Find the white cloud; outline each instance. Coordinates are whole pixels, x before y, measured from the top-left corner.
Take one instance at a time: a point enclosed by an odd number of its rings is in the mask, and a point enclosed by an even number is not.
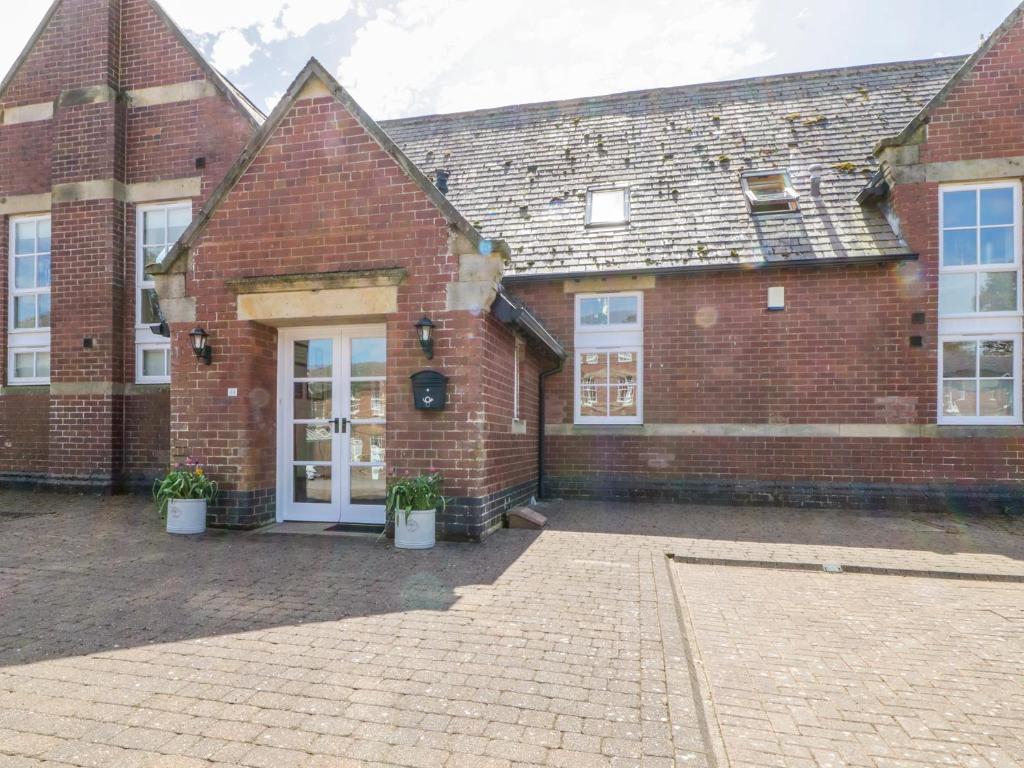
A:
[[[199,34],[222,35],[228,31],[255,28],[262,43],[276,42],[292,37],[302,37],[316,26],[340,20],[348,14],[352,6],[351,0],[251,0],[231,2],[204,0],[163,0],[163,5],[171,16],[183,27]]]
[[[268,115],[270,114],[280,101],[284,94],[282,91],[277,91],[264,99],[264,112]]]
[[[338,67],[339,78],[376,118],[432,111],[449,111],[524,101],[560,98],[725,78],[772,57],[768,47],[757,41],[754,16],[760,0],[652,0],[624,5],[620,0],[591,0],[584,5],[552,3],[548,0],[521,0],[517,3],[485,3],[478,0],[400,0],[394,11],[381,11],[358,31],[355,45]]]
[[[212,63],[224,73],[230,74],[241,69],[250,63],[256,47],[249,42],[240,30],[228,30],[219,36],[212,49]]]

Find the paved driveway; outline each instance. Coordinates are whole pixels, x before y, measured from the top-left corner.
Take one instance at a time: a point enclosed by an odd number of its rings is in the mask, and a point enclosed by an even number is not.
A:
[[[1023,693],[1014,663],[1024,658],[1019,633],[1024,554],[1024,522],[1001,517],[963,521],[941,513],[923,518],[689,507],[562,503],[549,508],[553,526],[542,533],[503,530],[482,545],[443,545],[428,553],[401,553],[371,538],[217,534],[195,539],[168,538],[141,501],[0,492],[0,766],[491,766],[534,766],[811,765],[917,766],[912,756],[844,752],[831,745],[853,727],[838,727],[820,706],[833,695],[840,671],[846,695],[857,697],[863,689],[885,706],[906,693],[897,683],[919,686],[905,720],[884,712],[919,749],[928,740],[986,729],[989,751],[950,749],[936,765],[999,766],[996,749],[1015,759]],[[750,565],[823,561],[974,576],[973,581],[850,574],[831,576]],[[790,721],[774,716],[780,669],[804,684]],[[772,724],[756,735],[735,707],[736,690]],[[842,638],[830,644],[806,643],[808,629]],[[959,648],[971,658],[969,674],[955,675]],[[791,729],[821,742],[794,749]],[[896,648],[891,668],[875,670],[884,650]],[[690,560],[670,565],[666,551]],[[920,623],[898,624],[910,612]]]

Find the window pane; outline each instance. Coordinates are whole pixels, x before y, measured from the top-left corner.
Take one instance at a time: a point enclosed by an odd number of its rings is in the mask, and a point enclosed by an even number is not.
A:
[[[329,424],[296,424],[294,428],[294,461],[307,461],[328,462],[332,461],[333,427]]]
[[[27,329],[36,328],[36,301],[35,296],[21,296],[15,298],[15,327],[18,329]]]
[[[295,466],[294,471],[294,502],[301,503],[328,504],[332,499],[331,480],[331,466]]]
[[[581,299],[580,306],[580,324],[590,326],[607,325],[609,320],[608,313],[608,304],[607,299],[595,298]]]
[[[351,366],[351,375],[355,377],[386,377],[386,339],[353,339],[351,350],[352,355]]]
[[[328,420],[332,418],[333,403],[331,383],[325,382],[321,383],[294,383],[295,396],[294,407],[294,419],[299,420]]]
[[[976,276],[972,274],[946,274],[940,276],[940,287],[939,306],[940,314],[945,315],[972,313],[976,311]]]
[[[349,443],[350,447],[350,460],[354,463],[385,463],[385,425],[369,425],[363,424],[361,425],[352,425]]]
[[[325,340],[312,340],[295,342],[294,355],[295,359],[294,372],[295,378],[328,378],[332,376],[333,364],[333,342],[328,339]]]
[[[1013,416],[1013,393],[1014,387],[1012,379],[1000,379],[996,380],[984,380],[980,382],[979,416],[1004,417]]]
[[[997,264],[1012,263],[1014,259],[1014,245],[1013,241],[1014,227],[999,227],[981,230],[981,264]]]
[[[38,295],[38,327],[43,328],[49,328],[51,325],[51,298],[49,293]]]
[[[580,381],[582,386],[601,385],[607,384],[608,380],[607,375],[608,357],[606,354],[592,353],[584,353],[581,355],[580,370]]]
[[[34,357],[34,353],[19,353],[15,354],[15,376],[19,379],[27,379],[34,378],[35,374]]]
[[[166,350],[160,349],[147,349],[142,351],[143,357],[143,375],[149,377],[163,377],[167,375],[167,367],[166,363],[167,357]]]
[[[15,254],[31,254],[35,252],[36,243],[35,239],[36,231],[36,222],[20,222],[15,224]]]
[[[166,223],[166,211],[162,209],[158,210],[148,211],[143,214],[143,245],[163,245],[167,243],[165,221]]]
[[[40,352],[36,354],[36,376],[40,378],[49,378],[50,374],[50,352]]]
[[[977,230],[953,230],[944,232],[943,255],[943,265],[948,266],[955,266],[972,265],[977,263]]]
[[[384,467],[352,467],[351,472],[351,504],[384,504],[386,493],[386,476]]]
[[[961,191],[944,192],[943,197],[943,224],[944,228],[955,227],[972,227],[977,225],[977,199],[975,190]]]
[[[612,385],[609,398],[610,410],[610,416],[636,416],[638,412],[637,382],[638,378],[638,355],[634,352],[619,352],[610,356],[610,381]]]
[[[31,255],[26,257],[19,257],[15,259],[15,289],[30,289],[35,287],[34,281],[35,275],[35,260]]]
[[[49,253],[36,256],[36,287],[41,288],[48,288],[51,284],[51,261]]]
[[[158,245],[156,246],[150,246],[143,248],[144,267],[148,267],[150,265],[161,261],[167,249],[162,245]]]
[[[51,223],[50,219],[45,219],[37,222],[37,248],[39,253],[49,253],[51,250]]]
[[[1003,224],[1012,225],[1014,221],[1013,200],[1013,190],[1008,188],[1000,189],[985,189],[981,191],[980,203],[981,207],[981,225],[999,225]]]
[[[191,219],[191,210],[187,208],[175,208],[168,211],[168,244],[171,244],[178,240],[190,223]]]
[[[155,289],[143,289],[140,293],[140,298],[141,304],[140,308],[141,312],[141,323],[147,325],[151,325],[160,323],[156,310],[157,295]]]
[[[612,297],[610,300],[610,324],[635,324],[638,319],[638,301],[637,297]]]
[[[352,418],[361,419],[382,419],[386,417],[386,390],[384,382],[354,382],[351,386],[350,414]]]
[[[620,223],[625,221],[625,190],[605,190],[591,192],[591,223]]]
[[[1015,311],[1017,307],[1017,272],[983,272],[978,274],[979,286],[979,311]]]
[[[580,396],[580,415],[583,417],[599,417],[603,418],[607,417],[608,410],[608,387],[602,386],[592,385],[585,383],[581,385]]]
[[[979,375],[984,378],[1012,377],[1013,371],[1014,343],[1008,339],[1004,341],[990,341],[982,342],[981,347],[980,370]]]
[[[964,341],[960,342],[944,342],[943,347],[943,378],[975,378],[977,368],[977,343],[972,341]]]
[[[969,417],[977,415],[977,409],[976,380],[947,380],[943,382],[943,411],[946,416],[953,416]]]

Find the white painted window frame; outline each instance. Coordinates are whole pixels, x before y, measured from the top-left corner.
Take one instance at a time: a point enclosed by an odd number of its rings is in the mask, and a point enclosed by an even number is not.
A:
[[[768,217],[791,216],[800,215],[800,196],[793,185],[792,178],[787,169],[776,168],[741,173],[741,187],[751,215],[757,217]],[[749,181],[753,179],[770,177],[781,176],[785,183],[782,192],[776,195],[760,196],[750,188]],[[757,211],[757,205],[777,204],[784,203],[790,206],[790,210],[774,211]]]
[[[631,218],[631,211],[630,188],[626,186],[609,185],[605,186],[589,188],[586,194],[586,202],[585,225],[589,228],[596,228],[623,227],[629,225]],[[621,192],[623,196],[623,219],[614,221],[593,221],[593,195],[607,192]]]
[[[518,336],[514,336],[514,357],[513,380],[513,422],[517,422],[521,421],[520,414],[520,369],[522,353],[521,354],[522,341]]]
[[[574,423],[578,425],[642,425],[644,404],[644,297],[641,291],[626,292],[582,293],[576,295],[574,306],[575,343],[574,348]],[[582,395],[581,367],[583,354],[613,354],[619,352],[637,354],[637,375],[635,394],[637,405],[637,416],[585,416],[581,415]],[[582,325],[580,312],[583,301],[588,299],[617,298],[634,296],[637,300],[637,322],[633,323],[598,326]]]
[[[1017,311],[980,312],[944,315],[940,313],[937,352],[936,417],[938,425],[1024,425],[1024,408],[1022,404],[1022,346],[1024,342],[1024,297],[1022,293],[1022,278],[1024,258],[1024,225],[1022,221],[1022,186],[1018,179],[1005,179],[971,183],[943,184],[938,187],[938,240],[939,278],[945,274],[972,274],[997,271],[1017,271]],[[1012,417],[949,416],[944,413],[943,392],[944,343],[960,341],[987,341],[1006,340],[1014,342],[1014,413]],[[976,191],[1010,187],[1014,193],[1014,260],[1012,264],[998,265],[973,265],[950,267],[944,266],[944,193],[959,191]],[[980,218],[976,229],[981,229]]]
[[[15,329],[15,297],[27,295],[51,295],[51,319],[53,310],[52,301],[52,277],[53,261],[52,238],[52,216],[48,213],[9,217],[8,277],[9,286],[8,295],[8,370],[7,381],[10,386],[27,386],[50,385],[50,377],[33,376],[20,378],[16,376],[15,355],[29,353],[51,353],[51,328]],[[15,275],[16,225],[20,223],[44,221],[51,221],[51,248],[50,252],[51,286],[45,290],[36,288],[18,290],[15,286]],[[33,374],[39,366],[34,358]]]
[[[191,220],[193,209],[191,200],[177,200],[141,205],[136,208],[135,262],[136,266],[135,305],[135,334],[136,384],[167,384],[171,382],[170,369],[170,356],[168,352],[168,372],[166,376],[145,376],[143,366],[143,351],[161,348],[170,348],[170,340],[153,333],[148,324],[142,322],[142,304],[145,290],[155,289],[155,281],[145,273],[144,246],[144,230],[145,215],[154,211],[187,208]]]

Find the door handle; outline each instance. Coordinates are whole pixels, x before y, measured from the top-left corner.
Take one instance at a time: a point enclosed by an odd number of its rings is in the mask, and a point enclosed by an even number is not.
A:
[[[334,418],[333,421],[334,430],[336,434],[342,434],[347,433],[347,429],[350,421],[346,418]]]

